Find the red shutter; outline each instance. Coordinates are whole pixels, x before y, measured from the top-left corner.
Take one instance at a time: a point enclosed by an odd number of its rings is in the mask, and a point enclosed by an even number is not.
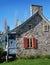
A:
[[[27,48],[27,38],[24,38],[24,48]]]
[[[33,48],[36,48],[36,40],[37,39],[33,38]]]

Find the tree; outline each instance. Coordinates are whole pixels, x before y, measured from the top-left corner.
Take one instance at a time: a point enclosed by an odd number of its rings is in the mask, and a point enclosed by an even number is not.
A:
[[[4,19],[4,33],[8,32],[7,31],[7,21],[5,17]]]
[[[26,21],[28,17],[27,12],[28,11],[25,11],[24,16],[24,21]]]
[[[15,29],[18,25],[18,19],[16,17],[15,24]]]
[[[18,25],[18,20],[19,22],[18,18],[18,14],[19,13],[15,12],[15,29]]]
[[[3,51],[4,51],[2,47],[0,45],[0,60],[3,59]]]

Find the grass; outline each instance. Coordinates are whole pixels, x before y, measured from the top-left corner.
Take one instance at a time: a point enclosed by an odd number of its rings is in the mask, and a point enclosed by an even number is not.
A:
[[[21,60],[20,58],[19,60],[15,60],[10,62],[4,62],[0,64],[1,65],[50,65],[50,59],[29,59],[27,60],[23,59]]]

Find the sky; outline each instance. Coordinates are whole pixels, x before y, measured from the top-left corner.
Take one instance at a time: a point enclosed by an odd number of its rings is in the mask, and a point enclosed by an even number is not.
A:
[[[4,23],[4,18],[8,19],[7,20],[7,23],[10,27],[10,29],[14,29],[15,25],[15,20],[17,16],[18,19],[18,25],[22,23],[24,20],[26,15],[27,18],[31,17],[30,16],[30,5],[32,4],[36,5],[40,5],[43,6],[43,13],[45,17],[49,20],[50,20],[50,0],[0,0],[0,31],[3,31],[4,29],[4,25],[3,27]],[[27,13],[27,15],[24,14]]]

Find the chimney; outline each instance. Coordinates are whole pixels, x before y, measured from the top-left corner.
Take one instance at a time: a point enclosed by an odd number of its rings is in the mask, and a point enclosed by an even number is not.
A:
[[[43,9],[42,6],[38,5],[31,5],[30,8],[31,17],[36,11],[40,11],[38,12],[43,13]]]

